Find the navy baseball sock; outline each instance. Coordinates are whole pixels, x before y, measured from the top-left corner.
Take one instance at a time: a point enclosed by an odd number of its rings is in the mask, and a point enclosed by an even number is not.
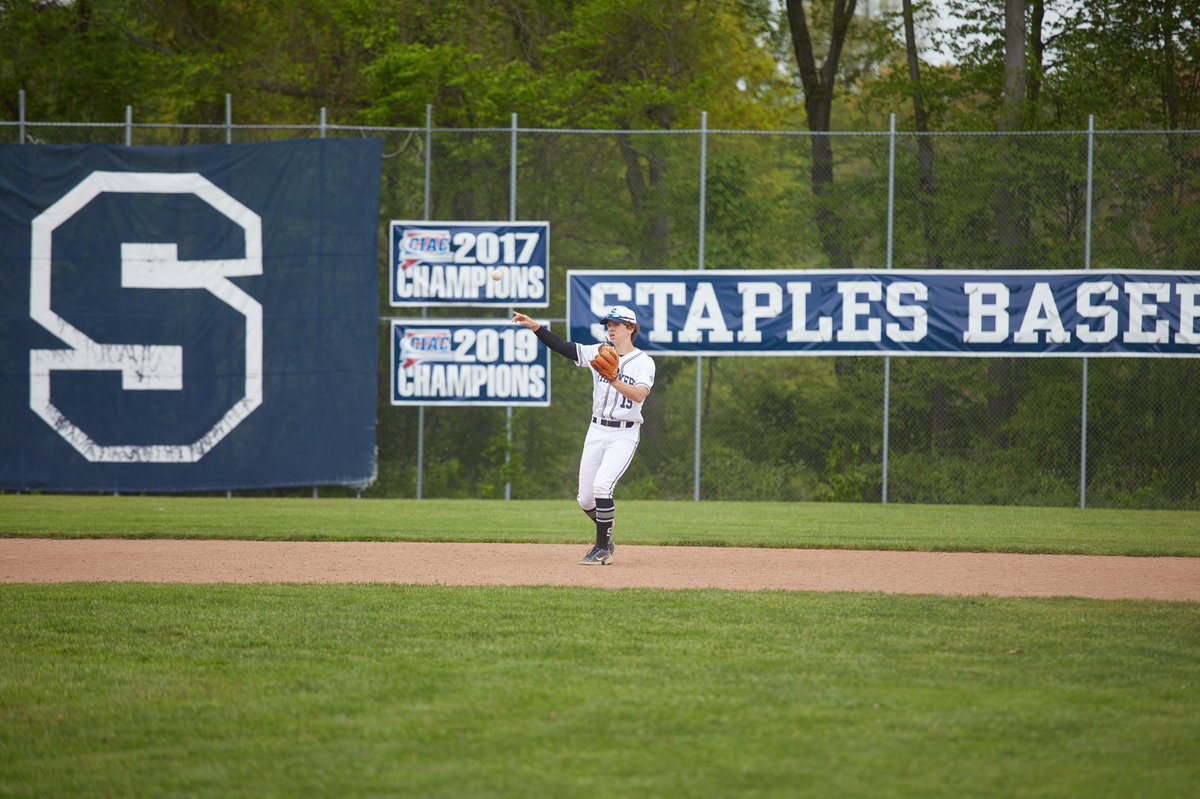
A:
[[[611,546],[612,540],[612,531],[615,514],[615,504],[612,498],[598,498],[596,502],[595,514],[596,528],[596,546],[607,547]]]
[[[581,510],[590,518],[594,521],[596,520],[596,509],[593,505],[593,507],[589,509],[581,507]]]

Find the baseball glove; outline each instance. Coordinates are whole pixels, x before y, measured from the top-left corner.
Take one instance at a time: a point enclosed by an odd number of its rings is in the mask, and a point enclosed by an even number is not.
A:
[[[591,360],[590,365],[601,377],[610,382],[617,378],[619,370],[619,357],[614,347],[602,343],[595,358]]]

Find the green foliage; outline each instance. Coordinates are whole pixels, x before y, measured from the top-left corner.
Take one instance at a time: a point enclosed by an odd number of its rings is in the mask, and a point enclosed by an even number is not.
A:
[[[1131,0],[1088,0],[1064,5],[1042,2],[1048,11],[1040,30],[1034,28],[1034,2],[1026,3],[1027,81],[1023,129],[1085,129],[1089,113],[1096,115],[1098,127],[1113,129],[1194,129],[1200,116],[1200,98],[1192,88],[1194,65],[1200,55],[1200,37],[1194,22],[1200,15],[1198,0],[1167,0],[1150,4]],[[1004,4],[979,0],[947,0],[943,3],[915,2],[918,34],[927,36],[932,50],[950,58],[945,63],[922,63],[922,91],[932,130],[995,130],[999,126],[1004,84]],[[891,62],[862,81],[862,104],[855,109],[864,116],[895,110],[903,124],[911,118],[912,83],[906,66],[899,12],[887,18],[900,47],[894,51]],[[938,15],[954,24],[937,24]]]
[[[796,501],[811,498],[815,492],[816,477],[804,464],[779,464],[757,458],[752,454],[715,442],[706,442],[702,446],[701,492],[703,497],[714,501],[729,500],[749,501],[774,500]]]
[[[829,493],[819,499],[840,502],[860,502],[866,500],[868,487],[871,482],[870,467],[862,463],[862,453],[858,444],[848,444],[840,437],[835,439],[827,457],[825,468],[825,477],[829,487]]]
[[[1195,129],[1200,121],[1200,98],[1194,89],[1195,65],[1200,62],[1200,34],[1195,21],[1200,18],[1200,3],[1195,0],[1163,0],[1151,3],[1090,0],[1070,8],[1061,33],[1050,42],[1047,63],[1047,107],[1037,115],[1038,124],[1082,121],[1088,113],[1095,113],[1108,129]]]
[[[701,110],[708,110],[714,127],[770,128],[798,121],[803,114],[783,4],[754,0],[708,3],[691,0],[540,0],[426,3],[419,0],[309,0],[297,4],[274,0],[141,3],[127,1],[66,3],[8,0],[0,17],[0,40],[7,57],[0,65],[0,99],[14,116],[17,90],[26,89],[31,119],[117,121],[131,104],[140,120],[219,122],[225,93],[234,94],[240,119],[296,124],[326,106],[337,120],[405,126],[421,124],[426,103],[434,103],[439,123],[450,126],[502,126],[514,111],[537,127],[694,127]],[[1197,0],[1174,0],[1150,5],[1129,0],[1087,0],[1051,14],[1040,30],[1029,30],[1030,97],[1025,128],[1079,128],[1095,112],[1112,128],[1195,129],[1200,110],[1188,67],[1200,58]],[[932,127],[938,130],[996,129],[1003,84],[1003,7],[978,0],[951,0],[938,9],[953,25],[936,25],[932,3],[916,2],[918,32],[949,61],[923,67],[924,96]],[[860,3],[841,60],[834,120],[879,130],[880,111],[906,110],[911,92],[898,13],[868,15]],[[833,4],[821,1],[804,3],[818,52],[827,49]]]
[[[440,44],[430,46],[419,43],[395,45],[372,62],[365,71],[372,85],[373,105],[365,114],[365,120],[375,125],[414,126],[423,124],[425,104],[434,104],[441,108],[443,99],[450,108],[459,108],[460,104],[452,101],[460,94],[472,97],[477,102],[481,97],[487,99],[487,88],[476,68],[480,57],[466,52],[462,45]],[[475,109],[467,109],[468,123]],[[489,108],[490,116],[495,116],[495,108]]]
[[[1078,476],[1063,476],[1040,468],[1032,460],[982,442],[970,456],[938,453],[911,453],[897,454],[890,459],[890,498],[896,501],[937,504],[948,503],[968,503],[988,505],[1012,504],[1033,506],[1068,507],[1078,502]]]
[[[1200,411],[1193,399],[1200,390],[1200,363],[1138,360],[1092,363],[1089,373],[1092,379],[1089,397],[1089,461],[1096,465],[1089,473],[1089,495],[1096,501],[1124,507],[1193,507],[1200,485],[1194,454],[1200,446]]]

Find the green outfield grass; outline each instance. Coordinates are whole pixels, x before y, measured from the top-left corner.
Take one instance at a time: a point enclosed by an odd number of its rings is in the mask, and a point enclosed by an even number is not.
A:
[[[689,591],[680,592],[369,586],[6,586],[0,596],[0,796],[338,796],[514,797],[653,796],[1176,797],[1193,795],[1200,776],[1200,606],[1187,604]]]
[[[1048,508],[854,504],[618,501],[617,538],[626,543],[646,544],[1102,554],[1200,556],[1200,513],[1188,511],[1091,510]],[[11,495],[0,495],[0,536],[208,538],[297,540],[476,541],[574,543],[593,539],[592,527],[572,500],[538,501],[292,499]]]

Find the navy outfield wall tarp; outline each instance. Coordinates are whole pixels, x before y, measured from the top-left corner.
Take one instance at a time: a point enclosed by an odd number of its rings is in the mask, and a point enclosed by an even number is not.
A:
[[[181,492],[316,485],[364,486],[374,478],[378,349],[378,232],[382,140],[305,141],[175,148],[0,145],[0,488],[72,492]]]

